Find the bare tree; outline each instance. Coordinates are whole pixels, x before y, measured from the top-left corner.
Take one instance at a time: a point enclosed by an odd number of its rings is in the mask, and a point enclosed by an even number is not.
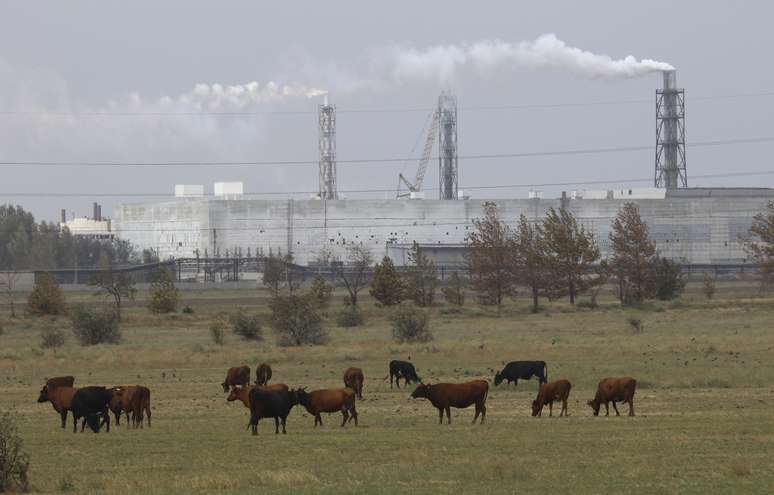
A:
[[[373,257],[371,251],[365,246],[355,245],[349,248],[346,263],[339,269],[339,276],[348,292],[350,305],[356,306],[358,302],[358,292],[368,285],[368,273],[369,269],[373,263]]]
[[[136,292],[133,279],[129,275],[124,272],[114,270],[113,263],[110,257],[103,253],[100,257],[98,265],[98,271],[90,283],[92,285],[102,289],[94,294],[98,295],[104,292],[107,296],[112,297],[115,303],[116,316],[120,321],[122,304],[123,298],[134,299]]]
[[[594,267],[600,258],[600,252],[597,246],[592,233],[587,231],[568,210],[562,208],[558,211],[550,207],[544,220],[542,228],[549,255],[548,264],[551,268],[552,280],[550,286],[554,296],[565,295],[569,296],[570,303],[574,305],[578,295],[586,291],[597,282],[597,278],[592,276]]]
[[[409,254],[409,259],[410,265],[406,273],[405,282],[407,296],[418,306],[424,307],[431,306],[434,300],[436,287],[438,284],[435,267],[433,260],[423,253],[418,244],[415,241]]]
[[[500,219],[497,204],[488,201],[484,206],[484,218],[473,220],[475,230],[469,234],[465,254],[465,262],[471,278],[471,288],[476,292],[481,303],[491,305],[496,305],[499,313],[504,297],[515,295],[514,262],[514,255],[513,242],[510,230]]]
[[[549,263],[549,254],[541,224],[533,224],[522,213],[514,237],[515,263],[515,275],[519,284],[526,286],[530,289],[532,300],[532,312],[536,313],[539,308],[539,298],[549,286],[551,279],[551,267]]]
[[[4,297],[9,305],[10,313],[11,318],[16,318],[14,297],[14,293],[16,285],[20,276],[19,272],[9,269],[5,269],[2,274],[2,280],[0,280],[0,287],[2,287]]]

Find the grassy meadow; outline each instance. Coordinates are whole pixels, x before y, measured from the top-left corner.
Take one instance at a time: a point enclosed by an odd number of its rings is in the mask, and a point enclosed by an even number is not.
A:
[[[30,481],[37,492],[178,494],[189,493],[692,493],[774,493],[774,297],[757,297],[749,282],[719,282],[716,298],[707,302],[696,283],[675,303],[654,302],[637,309],[621,309],[608,293],[596,310],[546,302],[543,313],[529,314],[527,300],[510,301],[500,316],[469,301],[459,312],[441,303],[432,309],[431,326],[436,339],[428,344],[394,344],[385,310],[365,301],[366,326],[356,329],[337,328],[334,315],[342,299],[338,296],[329,311],[330,344],[321,347],[277,348],[270,328],[264,327],[264,343],[243,342],[229,332],[224,346],[213,344],[208,326],[217,313],[241,306],[266,315],[266,294],[259,290],[182,292],[182,306],[191,305],[194,314],[150,315],[141,298],[125,310],[122,344],[80,347],[69,332],[64,348],[41,350],[39,331],[46,319],[8,319],[6,306],[0,306],[0,409],[13,411],[31,461]],[[453,410],[451,426],[437,424],[437,412],[427,401],[409,399],[410,389],[391,389],[384,379],[390,359],[411,359],[426,382],[490,379],[509,360],[542,359],[548,362],[549,379],[568,378],[572,383],[568,418],[531,418],[530,403],[538,389],[535,381],[490,388],[486,424],[472,426],[473,409]],[[247,432],[248,411],[240,402],[227,403],[220,384],[229,366],[247,364],[252,368],[264,361],[273,365],[273,382],[310,388],[339,387],[345,367],[360,366],[365,374],[364,399],[357,404],[361,426],[340,428],[340,415],[325,415],[320,429],[302,407],[295,407],[288,420],[288,435],[274,436],[273,420],[262,420],[257,438]],[[71,433],[71,416],[64,431],[51,405],[35,402],[45,377],[69,374],[76,376],[76,386],[144,384],[152,390],[153,427],[128,431],[123,424],[107,434]],[[636,418],[625,417],[627,406],[620,407],[623,417],[593,417],[587,405],[600,377],[628,375],[637,378]],[[102,301],[86,293],[68,293],[68,301]],[[641,320],[642,332],[635,331],[629,319]],[[68,327],[66,318],[53,324]]]

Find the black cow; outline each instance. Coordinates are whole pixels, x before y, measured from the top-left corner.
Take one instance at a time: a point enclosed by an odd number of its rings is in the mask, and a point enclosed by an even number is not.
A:
[[[501,371],[494,376],[494,385],[498,386],[503,380],[507,380],[509,385],[512,381],[516,387],[518,379],[523,379],[527,380],[535,376],[539,378],[539,384],[547,383],[548,377],[547,367],[545,361],[516,361],[508,363]]]
[[[294,405],[299,403],[298,396],[296,390],[272,390],[256,387],[249,391],[249,399],[251,415],[248,427],[250,427],[253,435],[257,435],[257,428],[259,420],[263,418],[274,418],[275,422],[275,434],[279,434],[279,425],[281,420],[282,428],[282,433],[286,435],[286,419]]]
[[[83,418],[81,430],[83,432],[87,422],[93,433],[98,433],[102,425],[106,425],[106,432],[110,431],[109,407],[112,397],[111,391],[102,386],[90,386],[78,389],[72,400],[72,410],[74,418],[74,425],[73,432],[77,432],[77,421],[81,418]],[[100,423],[100,415],[102,418],[102,423]]]
[[[398,388],[400,388],[399,383],[400,377],[405,380],[404,384],[407,385],[413,383],[421,383],[421,379],[417,375],[414,365],[410,362],[397,360],[392,360],[389,364],[389,376],[391,389],[393,385],[393,378],[395,378],[395,383]]]

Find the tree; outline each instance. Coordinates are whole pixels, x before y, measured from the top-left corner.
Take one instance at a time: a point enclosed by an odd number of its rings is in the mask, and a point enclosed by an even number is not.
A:
[[[381,263],[377,263],[374,268],[374,272],[369,291],[372,297],[385,306],[391,306],[400,303],[404,297],[404,285],[390,257],[385,256]]]
[[[563,208],[558,211],[550,207],[543,222],[542,228],[548,254],[546,260],[547,266],[551,268],[550,272],[551,276],[549,287],[554,296],[567,295],[571,304],[575,304],[577,296],[586,291],[598,282],[598,278],[592,277],[594,265],[600,260],[600,252],[592,233],[587,231],[568,210]]]
[[[285,262],[281,257],[270,254],[266,260],[262,279],[263,285],[267,287],[274,295],[278,294],[282,286],[287,280],[287,266]]]
[[[619,281],[619,298],[623,304],[639,303],[647,297],[649,290],[652,263],[656,253],[655,245],[649,238],[649,230],[647,225],[642,219],[639,212],[639,207],[633,203],[626,203],[617,215],[612,224],[612,230],[609,236],[611,242],[613,254],[610,268]]]
[[[24,451],[23,441],[18,433],[18,429],[10,413],[3,411],[0,415],[0,492],[27,492],[29,488],[28,473],[30,456]]]
[[[705,272],[703,276],[703,291],[707,299],[710,300],[713,298],[716,291],[716,284],[715,277],[709,273]]]
[[[334,287],[325,280],[322,275],[317,274],[314,278],[310,287],[309,290],[310,297],[314,300],[320,309],[325,309],[329,305],[334,289]]]
[[[541,224],[532,224],[522,213],[514,237],[515,263],[516,278],[520,284],[529,287],[532,298],[532,312],[536,313],[539,309],[539,297],[547,288],[551,281],[551,267],[549,263],[549,253]]]
[[[297,346],[310,344],[319,345],[327,342],[328,336],[322,324],[322,318],[313,300],[306,294],[291,293],[286,295],[276,295],[270,300],[271,318],[271,324],[277,336],[278,344],[282,346]]]
[[[97,295],[104,293],[109,297],[113,298],[115,305],[115,311],[117,319],[121,320],[121,311],[122,303],[125,298],[134,299],[136,293],[135,284],[131,276],[123,271],[118,271],[114,270],[113,263],[110,257],[104,252],[100,258],[97,272],[90,283],[92,285],[102,289],[94,294]]]
[[[348,300],[349,304],[356,306],[358,302],[358,292],[368,285],[368,271],[373,262],[373,257],[371,251],[366,247],[359,245],[354,245],[349,248],[346,263],[340,269],[338,273],[348,292]]]
[[[504,297],[515,295],[515,282],[513,270],[513,244],[509,228],[500,220],[497,205],[492,202],[488,202],[484,205],[484,218],[473,220],[475,230],[469,234],[465,252],[465,263],[471,278],[471,288],[477,293],[480,303],[488,305],[496,305],[499,313]]]
[[[179,292],[175,285],[174,274],[170,269],[162,268],[159,273],[157,279],[150,285],[150,292],[151,300],[149,306],[150,311],[154,313],[172,313],[176,311],[179,297]]]
[[[10,269],[6,269],[2,274],[2,279],[0,279],[0,287],[3,291],[3,295],[6,300],[9,307],[11,318],[16,318],[14,295],[16,284],[18,281],[20,274]]]
[[[27,306],[27,313],[33,315],[39,316],[46,315],[60,315],[66,313],[66,307],[64,295],[55,278],[46,272],[38,276],[33,288],[28,297]]]
[[[761,290],[768,290],[774,280],[774,201],[767,202],[767,211],[756,214],[753,218],[753,222],[747,235],[741,239],[745,250],[749,258],[756,264],[761,275]]]
[[[406,274],[404,284],[406,288],[407,297],[414,302],[417,306],[424,307],[431,306],[434,300],[435,290],[438,283],[434,262],[422,252],[418,244],[415,241],[409,254],[409,259],[410,265]]]
[[[457,273],[458,272],[453,272],[445,287],[442,288],[442,292],[447,303],[457,306],[463,306],[465,298],[464,289],[464,283]]]

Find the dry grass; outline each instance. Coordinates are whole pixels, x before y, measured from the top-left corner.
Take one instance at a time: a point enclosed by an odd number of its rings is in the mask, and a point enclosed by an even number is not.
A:
[[[699,292],[674,307],[664,303],[638,309],[621,309],[607,296],[598,310],[574,309],[563,303],[549,305],[544,314],[530,315],[526,300],[513,303],[499,319],[487,309],[468,305],[456,314],[442,314],[443,307],[434,308],[431,323],[436,340],[430,344],[396,344],[390,340],[390,327],[383,310],[366,305],[366,326],[345,330],[330,322],[331,344],[319,347],[283,348],[267,342],[245,342],[231,337],[222,347],[212,342],[208,326],[217,313],[234,307],[229,301],[250,299],[254,291],[183,293],[181,305],[192,305],[194,315],[149,315],[141,304],[127,311],[123,344],[82,348],[71,339],[57,351],[39,349],[39,321],[0,319],[6,333],[0,337],[0,406],[19,412],[21,433],[32,456],[30,476],[34,488],[43,492],[102,493],[396,493],[510,493],[517,492],[598,493],[771,493],[774,489],[774,388],[774,335],[771,331],[774,300],[748,298],[741,286],[730,290],[719,281],[717,297],[708,305]],[[297,408],[288,419],[288,436],[274,436],[272,422],[262,422],[257,439],[246,432],[247,411],[240,403],[227,403],[219,385],[228,366],[245,363],[253,367],[263,360],[272,364],[275,382],[314,388],[340,386],[342,373],[350,364],[363,368],[366,378],[363,401],[358,403],[361,426],[340,428],[338,415],[323,417],[325,427],[314,429],[312,417]],[[490,389],[486,425],[471,427],[472,410],[453,411],[451,426],[437,426],[437,413],[427,402],[409,400],[409,389],[390,389],[384,378],[389,360],[411,358],[425,381],[487,379],[507,361],[515,359],[546,359],[551,379],[568,378],[573,384],[568,418],[531,418],[528,410],[537,388],[533,381]],[[152,390],[154,427],[137,432],[118,427],[109,434],[75,434],[61,430],[51,405],[34,402],[45,377],[73,373],[77,384],[147,384]],[[585,405],[600,377],[628,375],[638,378],[637,418],[593,418]],[[630,317],[647,321],[647,331],[633,335],[626,322]],[[265,314],[265,300],[255,296],[251,311]]]

